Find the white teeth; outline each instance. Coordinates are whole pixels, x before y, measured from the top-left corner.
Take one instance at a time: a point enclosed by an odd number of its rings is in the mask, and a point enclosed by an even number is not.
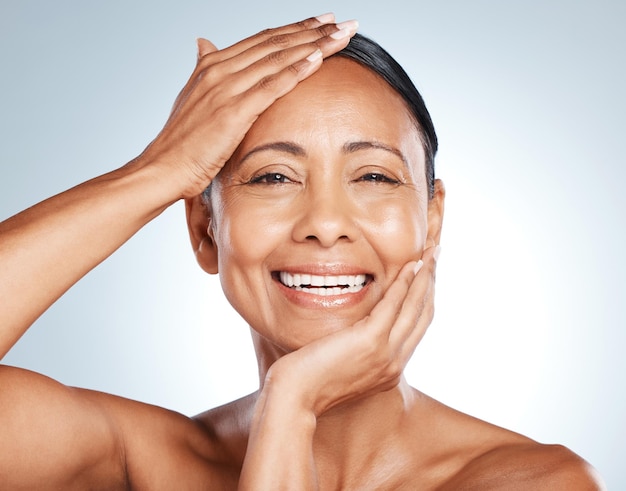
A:
[[[326,277],[325,278],[325,286],[334,286],[338,285],[338,278],[335,276],[328,276]]]
[[[325,280],[323,276],[311,275],[311,278],[310,285],[318,287],[326,285],[325,284]]]
[[[327,276],[307,274],[292,274],[281,270],[279,275],[281,283],[289,287],[301,291],[322,296],[339,295],[347,293],[355,293],[362,289],[366,280],[366,274],[352,275]]]

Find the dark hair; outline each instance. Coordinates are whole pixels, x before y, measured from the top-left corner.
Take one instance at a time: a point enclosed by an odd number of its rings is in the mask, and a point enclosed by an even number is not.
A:
[[[419,132],[426,158],[425,175],[428,188],[428,198],[432,198],[434,194],[434,160],[438,145],[436,133],[429,113],[419,92],[405,71],[393,57],[377,43],[367,37],[357,33],[351,39],[347,47],[332,56],[344,57],[352,60],[371,70],[382,78],[402,97],[415,121]],[[204,200],[210,199],[210,184],[203,193]]]
[[[426,180],[429,192],[429,200],[434,194],[434,160],[438,146],[438,142],[433,123],[421,95],[405,71],[391,55],[378,44],[365,36],[357,33],[351,39],[348,45],[333,56],[344,57],[355,61],[379,75],[402,97],[417,124],[426,158]]]

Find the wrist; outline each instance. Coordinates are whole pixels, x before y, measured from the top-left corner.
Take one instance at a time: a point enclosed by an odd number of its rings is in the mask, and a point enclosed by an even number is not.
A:
[[[316,426],[317,415],[315,411],[314,401],[311,397],[306,385],[300,377],[294,376],[295,372],[284,370],[277,366],[273,366],[268,373],[259,396],[255,417],[270,419],[288,427],[297,427],[302,431],[314,433]]]
[[[199,168],[195,168],[192,164],[185,164],[185,161],[192,159],[186,158],[182,151],[175,155],[163,154],[149,146],[140,155],[127,165],[137,169],[145,170],[165,186],[171,200],[175,201],[179,199],[189,198],[193,198],[201,194],[211,182],[212,178],[205,172]],[[217,168],[215,175],[219,170]]]

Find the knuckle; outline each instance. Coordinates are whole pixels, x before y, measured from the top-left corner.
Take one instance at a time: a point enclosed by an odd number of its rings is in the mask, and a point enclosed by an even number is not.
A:
[[[401,376],[402,371],[402,367],[399,361],[394,358],[389,361],[386,372],[388,380],[394,380]]]
[[[209,86],[213,86],[218,80],[222,79],[224,75],[223,74],[220,65],[211,65],[201,69],[198,74],[197,78],[199,83],[204,87]]]
[[[265,91],[269,91],[274,90],[277,84],[277,80],[275,76],[267,76],[263,78],[258,82],[258,86],[261,90]]]
[[[261,30],[258,34],[259,37],[264,38],[268,38],[272,36],[276,31],[276,29],[274,28],[268,28]]]
[[[386,383],[382,385],[381,390],[385,391],[386,390],[390,390],[397,386],[400,383],[401,379],[400,375],[396,376],[396,377],[389,379]]]
[[[338,30],[337,27],[336,28],[334,24],[328,24],[317,27],[316,30],[317,32],[320,37],[325,37],[330,35]]]
[[[270,63],[276,65],[280,65],[284,63],[286,58],[285,52],[283,51],[274,51],[272,52],[266,56],[266,60]]]
[[[266,42],[268,44],[275,47],[280,48],[286,48],[292,45],[292,40],[288,34],[277,34],[270,37]]]
[[[294,65],[290,65],[288,68],[289,73],[295,76],[298,76],[300,71],[300,69],[298,66]]]

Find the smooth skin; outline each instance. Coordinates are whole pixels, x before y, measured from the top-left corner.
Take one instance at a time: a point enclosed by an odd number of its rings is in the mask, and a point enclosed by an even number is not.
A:
[[[243,458],[246,439],[250,438],[240,485],[252,488],[258,478],[281,490],[282,480],[272,481],[278,466],[292,470],[286,489],[578,489],[600,489],[592,467],[564,447],[544,445],[450,409],[409,386],[401,373],[433,317],[434,271],[443,218],[444,185],[436,180],[434,196],[428,197],[425,175],[425,157],[418,131],[401,98],[376,75],[351,60],[336,57],[325,61],[320,70],[266,110],[248,133],[212,186],[208,211],[201,199],[187,200],[191,236],[199,262],[210,273],[220,272],[223,289],[230,302],[251,326],[258,361],[262,392],[199,416],[223,435],[233,455]],[[279,280],[281,271],[296,274],[364,274],[368,279],[364,288],[351,296],[321,297],[288,289]],[[413,280],[410,273],[420,257],[423,265]],[[247,415],[234,422],[232,414]],[[253,472],[246,466],[257,461]]]
[[[366,128],[344,83],[349,82],[362,94],[374,95],[399,108],[397,95],[368,72],[346,60],[321,61],[344,47],[356,29],[356,23],[337,24],[326,15],[257,34],[221,51],[200,39],[197,67],[179,96],[164,129],[140,156],[121,168],[44,201],[0,224],[0,353],[4,355],[39,316],[69,288],[175,201],[186,199],[191,240],[200,265],[210,273],[220,272],[226,295],[251,326],[260,367],[261,387],[257,393],[193,418],[107,394],[66,387],[42,375],[8,366],[0,366],[0,481],[5,489],[400,489],[511,489],[511,475],[526,490],[549,484],[554,489],[597,489],[591,467],[562,447],[544,446],[451,410],[406,385],[401,372],[432,319],[435,260],[443,212],[443,187],[439,182],[432,200],[424,196],[423,157],[416,132],[405,112],[386,121],[398,131],[379,132],[381,124]],[[326,306],[304,293],[295,293],[276,280],[275,271],[327,266],[315,274],[352,273],[367,260],[367,283],[359,293],[327,298]],[[300,104],[309,114],[316,99],[320,117],[341,117],[330,141],[317,132],[303,138],[301,123],[282,128],[277,122],[289,114],[288,104]],[[249,152],[268,139],[299,144],[300,159],[286,159],[266,177],[260,176],[268,151]],[[262,250],[252,251],[244,240],[252,224],[243,217],[252,210],[272,225],[254,231]],[[365,145],[345,146],[348,137],[398,150],[402,155]],[[381,241],[385,234],[403,232],[392,250]],[[212,183],[211,204],[207,207],[198,196]],[[342,214],[333,214],[331,204],[341,200]],[[378,181],[383,173],[399,182]],[[307,199],[316,203],[304,212]]]
[[[117,170],[87,182],[47,200],[3,222],[0,226],[0,350],[2,357],[38,317],[70,287],[124,243],[133,234],[177,200],[197,196],[211,182],[259,115],[275,101],[320,67],[323,58],[345,47],[357,24],[335,25],[332,16],[322,16],[258,34],[221,51],[205,40],[200,40],[197,66],[175,103],[170,118],[161,133],[138,158]],[[209,427],[176,413],[104,394],[66,387],[41,375],[3,365],[0,369],[0,417],[3,429],[0,439],[0,481],[5,489],[232,489],[236,487],[240,468],[232,467]]]

